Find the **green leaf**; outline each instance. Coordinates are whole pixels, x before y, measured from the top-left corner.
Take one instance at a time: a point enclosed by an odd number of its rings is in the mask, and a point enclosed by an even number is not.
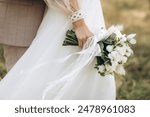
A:
[[[102,51],[104,50],[104,45],[102,41],[100,41],[96,43],[100,44],[99,45]]]
[[[104,59],[103,61],[102,57],[98,56],[96,56],[97,61],[97,65],[101,65],[104,64]]]
[[[74,46],[78,46],[78,40],[74,31],[73,30],[69,30],[66,32],[66,36],[64,41],[62,45],[65,46],[70,46],[68,45]]]

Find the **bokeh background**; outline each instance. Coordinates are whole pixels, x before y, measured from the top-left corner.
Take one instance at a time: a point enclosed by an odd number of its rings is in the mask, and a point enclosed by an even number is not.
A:
[[[138,100],[149,100],[150,98],[150,0],[101,0],[106,24],[106,28],[112,25],[113,24],[122,24],[124,27],[124,33],[128,34],[132,33],[136,33],[137,35],[136,40],[137,38],[137,44],[132,47],[134,51],[134,55],[128,62],[125,67],[127,72],[126,76],[120,76],[116,75],[117,95],[117,99],[119,100],[123,100],[123,99],[127,100],[131,99]],[[5,59],[3,55],[3,48],[1,44],[0,47],[0,80],[4,77],[7,72],[5,68]]]
[[[113,24],[122,24],[124,27],[124,33],[128,34],[132,33],[136,33],[137,44],[132,47],[134,51],[134,55],[128,62],[125,67],[127,73],[125,77],[117,76],[116,75],[117,95],[117,99],[131,99],[142,100],[150,99],[150,0],[101,0],[105,19],[107,28]]]

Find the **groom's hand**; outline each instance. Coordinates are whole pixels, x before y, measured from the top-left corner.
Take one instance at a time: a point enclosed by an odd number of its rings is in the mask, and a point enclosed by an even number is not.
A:
[[[86,39],[90,39],[88,38],[94,35],[93,34],[89,29],[87,25],[85,24],[84,19],[82,19],[80,20],[73,23],[73,24],[75,31],[76,35],[78,39],[79,46],[82,48],[86,42],[88,40]]]

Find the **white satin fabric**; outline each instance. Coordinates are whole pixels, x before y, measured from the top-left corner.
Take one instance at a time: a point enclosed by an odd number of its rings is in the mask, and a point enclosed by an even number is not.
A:
[[[47,99],[52,100],[56,99],[63,100],[89,100],[112,99],[116,99],[116,92],[115,81],[114,76],[110,75],[101,78],[97,71],[94,67],[96,62],[95,58],[89,65],[87,62],[89,56],[74,55],[65,61],[61,61],[69,55],[76,52],[81,51],[81,48],[77,46],[62,46],[65,36],[66,31],[72,28],[72,24],[68,18],[61,10],[57,9],[51,9],[49,8],[44,18],[36,36],[34,40],[29,48],[26,52],[14,66],[6,76],[0,83],[0,99],[15,99],[13,100],[21,99],[19,100],[25,99],[29,100],[34,99],[40,100],[43,99]],[[105,27],[103,16],[99,0],[78,0],[85,17],[85,21],[90,29],[94,34],[102,27]]]

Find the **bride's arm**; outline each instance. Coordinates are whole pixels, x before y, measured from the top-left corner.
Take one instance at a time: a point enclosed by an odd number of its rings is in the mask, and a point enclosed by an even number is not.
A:
[[[82,19],[80,20],[73,23],[73,24],[77,38],[78,38],[78,42],[80,47],[84,47],[83,46],[86,42],[89,37],[93,36],[92,32],[91,32],[86,24],[85,25],[84,19]]]
[[[73,26],[75,30],[76,35],[78,39],[79,45],[80,47],[84,47],[83,46],[89,37],[93,36],[92,32],[90,31],[84,20],[85,19],[80,19],[80,20],[73,22]],[[46,0],[44,1],[49,1],[51,4],[51,6],[55,5],[59,7],[60,8],[61,8],[67,12],[67,14],[70,13],[77,11],[80,9],[78,2],[78,0]]]
[[[84,20],[85,19],[81,19],[75,22],[73,22],[73,26],[75,30],[75,32],[77,36],[79,44],[80,47],[84,47],[83,46],[87,40],[87,39],[93,35],[92,33],[89,29]],[[79,5],[77,0],[70,0],[70,5],[72,9],[73,12],[74,10],[74,12],[79,10],[79,8],[80,10]]]

